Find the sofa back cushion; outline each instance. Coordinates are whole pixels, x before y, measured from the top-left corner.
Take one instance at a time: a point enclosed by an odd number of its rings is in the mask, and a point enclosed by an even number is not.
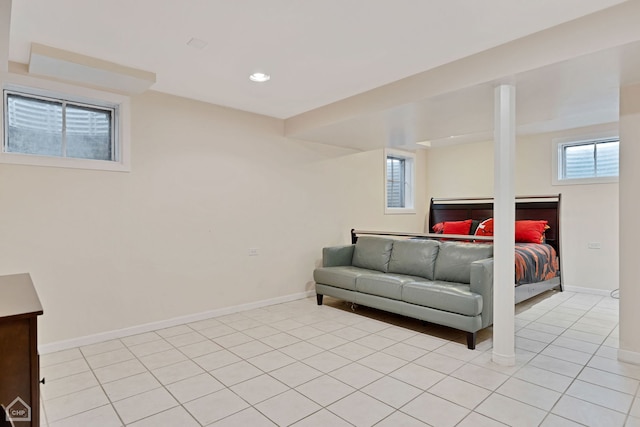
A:
[[[478,260],[485,259],[493,257],[493,245],[485,244],[457,243],[453,242],[442,242],[435,264],[435,279],[439,280],[469,284],[470,278],[471,263]]]
[[[368,236],[364,236],[357,239],[352,260],[352,265],[357,267],[375,270],[383,272],[387,272],[394,240]]]
[[[394,242],[389,265],[389,272],[423,277],[430,280],[434,280],[434,268],[440,245],[439,241],[429,240],[419,240],[398,240]]]

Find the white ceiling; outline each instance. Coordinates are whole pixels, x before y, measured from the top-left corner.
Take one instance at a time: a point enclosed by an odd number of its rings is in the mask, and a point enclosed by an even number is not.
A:
[[[13,0],[10,31],[9,60],[28,64],[31,43],[38,43],[155,73],[158,79],[151,89],[286,120],[285,135],[361,150],[392,146],[415,150],[417,141],[430,141],[432,146],[492,139],[494,86],[506,80],[517,87],[517,133],[527,134],[562,130],[617,121],[620,84],[640,81],[640,29],[635,18],[640,15],[640,0],[482,0],[268,0],[163,0]],[[248,75],[254,71],[270,73],[273,80],[263,84],[250,83]],[[192,37],[208,42],[203,50],[186,45]]]
[[[173,0],[89,0],[13,0],[10,39],[9,60],[22,63],[28,63],[30,44],[34,42],[157,73],[157,82],[151,89],[279,118],[288,118],[459,59],[623,2],[619,0],[342,0]],[[273,79],[264,85],[250,82],[247,75],[256,70],[270,73]],[[209,44],[202,51],[186,45],[193,36]],[[436,101],[455,109],[455,97]],[[433,100],[420,107],[426,109]],[[401,108],[397,117],[404,117]]]
[[[518,135],[524,135],[551,132],[590,126],[617,123],[619,116],[619,89],[622,84],[640,81],[640,42],[635,42],[512,75],[508,82],[516,87],[516,122]],[[471,86],[389,108],[381,108],[374,112],[355,115],[347,119],[321,125],[317,123],[296,136],[303,139],[364,150],[388,146],[407,149],[420,148],[415,143],[425,143],[429,147],[491,140],[493,136],[494,114],[494,89],[497,83],[493,80],[485,83]]]

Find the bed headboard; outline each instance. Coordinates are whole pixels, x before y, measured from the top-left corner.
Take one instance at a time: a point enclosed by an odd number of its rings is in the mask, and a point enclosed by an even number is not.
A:
[[[433,225],[445,221],[459,221],[468,219],[481,220],[493,217],[493,198],[432,198],[430,202],[428,232],[432,232]],[[515,216],[516,220],[547,220],[549,228],[546,232],[546,243],[554,247],[560,255],[560,204],[561,194],[547,196],[516,196]]]

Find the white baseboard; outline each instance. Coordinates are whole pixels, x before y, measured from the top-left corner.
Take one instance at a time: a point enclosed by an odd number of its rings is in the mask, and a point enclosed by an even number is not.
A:
[[[629,363],[633,364],[640,365],[640,353],[621,349],[618,349],[618,360]]]
[[[599,295],[604,296],[610,296],[612,291],[610,290],[597,289],[593,288],[589,288],[573,286],[563,285],[564,290],[570,292],[583,293]]]
[[[303,292],[235,306],[221,308],[199,313],[192,314],[159,321],[111,331],[45,344],[39,346],[39,354],[45,354],[105,341],[143,333],[206,319],[235,313],[283,303],[305,298],[315,295],[315,289]]]

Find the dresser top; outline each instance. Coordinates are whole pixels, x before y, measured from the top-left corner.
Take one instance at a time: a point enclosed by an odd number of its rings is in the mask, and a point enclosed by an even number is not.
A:
[[[43,313],[43,309],[30,276],[27,272],[22,274],[0,276],[0,317],[7,317],[27,315],[39,315]]]

